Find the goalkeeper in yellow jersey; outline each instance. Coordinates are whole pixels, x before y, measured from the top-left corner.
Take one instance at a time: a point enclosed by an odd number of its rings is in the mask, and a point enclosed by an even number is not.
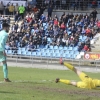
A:
[[[68,85],[72,85],[80,88],[95,89],[95,88],[100,86],[100,80],[98,79],[93,79],[81,71],[77,70],[75,67],[70,64],[66,62],[63,62],[62,58],[60,58],[60,64],[62,64],[68,68],[76,73],[79,77],[81,81],[75,82],[77,81],[73,81],[61,79],[57,78],[55,82],[57,83],[60,82],[64,83]]]

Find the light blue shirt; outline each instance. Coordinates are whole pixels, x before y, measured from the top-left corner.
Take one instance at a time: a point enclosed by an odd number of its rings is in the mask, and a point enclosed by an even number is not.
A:
[[[4,51],[5,50],[5,46],[8,38],[8,34],[5,30],[1,30],[3,31],[0,31],[0,51]]]

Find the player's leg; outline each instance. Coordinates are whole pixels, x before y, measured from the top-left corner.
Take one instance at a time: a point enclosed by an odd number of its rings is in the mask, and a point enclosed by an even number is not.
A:
[[[67,80],[57,78],[55,82],[57,83],[60,82],[64,83],[68,85],[72,85],[80,88],[88,88],[87,85],[88,87],[87,83],[82,81],[78,82]]]
[[[62,79],[57,78],[55,81],[56,83],[61,82],[66,84],[69,85],[77,86],[77,82],[68,80]]]
[[[4,64],[3,65],[3,67],[4,79],[5,82],[11,82],[8,78],[8,70],[6,60],[1,62]]]
[[[98,79],[93,79],[93,82],[96,87],[99,86],[100,86],[100,80]]]
[[[89,77],[86,75],[86,74],[79,70],[75,68],[75,67],[68,63],[63,61],[61,57],[60,59],[60,64],[62,64],[68,68],[73,71],[79,76],[82,81],[85,81],[83,80]]]

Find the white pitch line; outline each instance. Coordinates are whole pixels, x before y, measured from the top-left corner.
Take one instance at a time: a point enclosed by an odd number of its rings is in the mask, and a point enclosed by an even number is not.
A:
[[[17,83],[26,82],[50,82],[54,80],[41,80],[35,81],[23,80],[16,80],[14,81],[10,81],[13,82]],[[1,83],[5,83],[7,82],[1,81],[0,82]]]

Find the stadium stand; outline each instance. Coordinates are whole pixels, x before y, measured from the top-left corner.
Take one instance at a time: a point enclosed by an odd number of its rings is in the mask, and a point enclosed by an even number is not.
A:
[[[20,18],[17,18],[16,22],[14,21],[15,15],[14,15],[12,19],[10,16],[10,20],[7,21],[11,24],[11,25],[8,42],[7,43],[5,49],[6,47],[6,52],[7,54],[12,56],[14,55],[38,57],[55,58],[60,58],[60,57],[68,59],[77,59],[84,55],[84,52],[88,52],[91,51],[91,47],[90,42],[97,33],[100,32],[99,27],[98,25],[99,21],[98,19],[93,19],[93,17],[90,13],[90,15],[86,14],[85,15],[81,14],[75,14],[77,15],[71,14],[66,14],[64,13],[59,19],[56,15],[52,18],[49,17],[39,12],[39,10],[36,12],[35,13],[32,9],[31,11],[26,13],[24,19]],[[3,16],[1,16],[1,23],[0,25],[2,29],[2,26]]]

